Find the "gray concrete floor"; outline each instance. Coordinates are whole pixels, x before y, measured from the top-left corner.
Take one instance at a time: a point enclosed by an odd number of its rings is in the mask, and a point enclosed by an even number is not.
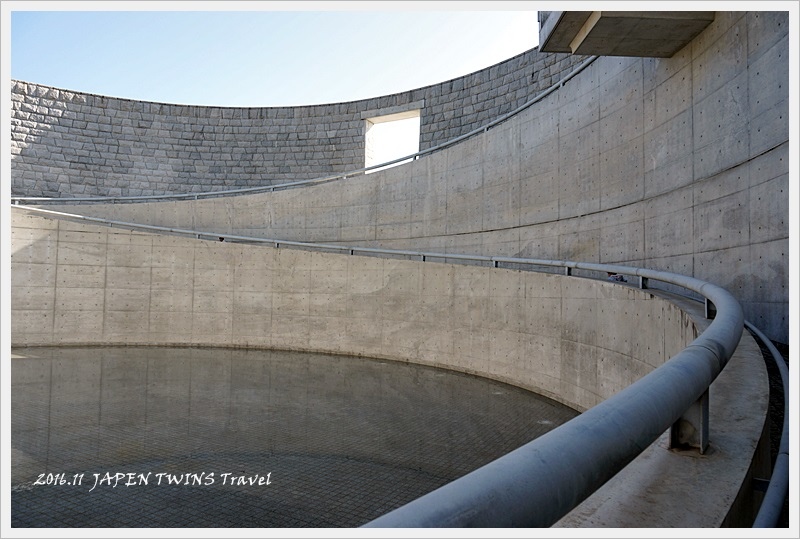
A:
[[[126,348],[33,348],[12,350],[12,527],[357,527],[478,467],[571,419],[577,413],[559,404],[518,388],[471,376],[407,364],[358,358],[289,352],[130,347]],[[230,477],[262,478],[262,485],[230,484]],[[168,484],[167,474],[181,478],[180,484]]]

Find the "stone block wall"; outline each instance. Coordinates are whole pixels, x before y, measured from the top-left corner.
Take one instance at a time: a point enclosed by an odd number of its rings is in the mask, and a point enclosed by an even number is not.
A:
[[[557,82],[582,62],[586,60],[586,56],[574,56],[565,54],[542,53],[535,49],[488,68],[448,82],[420,89],[420,98],[425,100],[421,121],[420,149],[424,150],[451,140],[481,127],[519,107]]]
[[[430,86],[391,95],[350,102],[296,107],[238,108],[191,106],[126,100],[42,86],[31,82],[13,81],[11,111],[12,133],[12,194],[26,196],[130,196],[211,191],[285,183],[363,168],[365,118],[410,109],[421,109],[420,148],[424,150],[476,129],[520,106],[567,74],[583,58],[562,54],[541,53],[534,49],[478,72]]]

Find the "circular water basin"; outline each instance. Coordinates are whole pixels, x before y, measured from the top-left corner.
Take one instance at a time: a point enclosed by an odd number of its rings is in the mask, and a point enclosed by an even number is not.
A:
[[[516,387],[470,375],[406,363],[312,353],[277,351],[162,347],[62,348],[13,348],[11,363],[11,424],[12,527],[356,527],[472,471],[578,415],[561,404]]]

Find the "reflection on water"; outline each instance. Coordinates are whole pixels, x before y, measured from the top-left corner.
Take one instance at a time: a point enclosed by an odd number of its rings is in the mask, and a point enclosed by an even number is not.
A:
[[[485,379],[416,365],[359,358],[298,352],[152,347],[13,349],[11,369],[12,527],[89,527],[351,527],[361,525],[492,460],[576,416],[575,411],[526,391]]]

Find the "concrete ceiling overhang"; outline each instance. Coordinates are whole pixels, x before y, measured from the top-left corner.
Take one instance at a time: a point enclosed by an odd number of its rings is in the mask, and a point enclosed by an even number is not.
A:
[[[562,52],[585,55],[653,57],[671,57],[704,30],[714,19],[715,11],[637,11],[633,12],[607,11],[576,11],[560,12],[554,11],[549,13],[540,23],[540,50],[544,52]]]

